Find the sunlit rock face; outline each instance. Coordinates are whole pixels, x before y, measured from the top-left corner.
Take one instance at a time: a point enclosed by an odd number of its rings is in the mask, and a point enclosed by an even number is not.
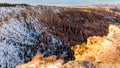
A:
[[[109,27],[109,34],[106,36],[102,37],[98,37],[96,36],[88,38],[87,43],[87,44],[83,46],[87,48],[85,51],[84,48],[77,45],[78,46],[74,46],[74,48],[72,50],[74,51],[75,55],[74,55],[76,60],[79,61],[85,60],[87,61],[94,62],[95,66],[98,68],[103,68],[107,67],[110,68],[108,67],[113,68],[119,68],[120,60],[120,48],[119,50],[120,46],[120,39],[119,41],[120,37],[119,35],[120,31],[120,27],[119,26],[120,24],[111,24]],[[76,49],[81,48],[78,50]]]
[[[108,39],[114,42],[120,42],[120,37],[119,39],[120,35],[120,25],[119,24],[117,25],[110,25],[109,29],[109,33],[107,37]]]
[[[16,68],[32,68],[30,67],[37,68],[58,68],[63,64],[63,60],[57,60],[57,56],[54,55],[46,58],[45,57],[44,59],[42,54],[39,54],[35,56],[31,59],[33,60],[29,62],[28,63],[16,66]]]
[[[42,54],[37,54],[39,55],[34,56],[32,60],[33,61],[28,62],[28,63],[16,66],[16,68],[32,68],[30,67],[35,68],[95,68],[95,66],[92,62],[86,61],[70,61],[64,64],[63,62],[65,61],[59,59],[55,59],[58,57],[54,56],[55,55],[45,58],[44,59]]]

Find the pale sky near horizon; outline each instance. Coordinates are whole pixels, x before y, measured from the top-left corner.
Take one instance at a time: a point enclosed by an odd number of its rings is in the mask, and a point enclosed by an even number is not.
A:
[[[75,5],[77,4],[82,5],[87,5],[100,4],[120,4],[120,0],[0,0],[0,2],[14,3],[21,3],[34,4],[70,4]]]

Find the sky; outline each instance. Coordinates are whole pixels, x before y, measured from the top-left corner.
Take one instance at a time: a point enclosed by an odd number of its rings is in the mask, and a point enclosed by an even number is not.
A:
[[[89,5],[102,4],[120,4],[120,0],[0,0],[0,2],[14,3],[21,3],[34,4],[65,4],[68,5],[66,4],[75,5]]]

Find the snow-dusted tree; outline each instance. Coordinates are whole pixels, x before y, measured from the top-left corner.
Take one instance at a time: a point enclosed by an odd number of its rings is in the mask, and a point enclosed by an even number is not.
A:
[[[33,8],[30,6],[26,6],[27,9],[30,10]]]
[[[2,17],[1,22],[2,26],[4,23],[4,19]]]
[[[14,14],[12,13],[10,13],[10,17],[13,18],[14,18]]]
[[[7,21],[7,24],[10,24],[10,17],[8,16],[6,16],[5,21]]]
[[[28,21],[30,18],[28,13],[26,12],[28,11],[23,11],[22,14],[25,19],[25,21]]]
[[[17,14],[17,18],[21,23],[21,18],[20,14]]]

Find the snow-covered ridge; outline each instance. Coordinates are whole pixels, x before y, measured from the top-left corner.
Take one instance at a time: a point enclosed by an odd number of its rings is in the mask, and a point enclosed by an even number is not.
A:
[[[0,68],[15,68],[16,65],[21,64],[22,64],[31,60],[31,58],[37,54],[41,53],[45,56],[43,57],[47,57],[51,55],[57,55],[57,56],[70,54],[70,58],[72,56],[70,52],[70,47],[66,45],[69,45],[69,43],[65,43],[63,40],[58,37],[55,36],[52,32],[53,32],[51,28],[49,28],[49,25],[45,23],[42,19],[45,17],[44,15],[49,13],[54,14],[60,13],[61,10],[66,10],[66,7],[65,9],[56,7],[42,6],[18,6],[14,7],[0,7]],[[67,60],[69,59],[68,57]],[[54,27],[53,25],[52,27]],[[67,46],[64,46],[65,45]]]
[[[0,68],[4,68],[8,67],[9,68],[13,68],[17,65],[25,62],[29,60],[31,60],[29,59],[37,53],[38,52],[31,49],[37,44],[35,43],[41,40],[40,37],[42,37],[41,33],[44,32],[46,32],[47,28],[43,23],[36,18],[32,16],[30,16],[29,12],[25,12],[28,14],[28,19],[26,19],[22,13],[28,10],[24,7],[1,7],[0,10]],[[58,41],[53,37],[51,43],[54,44]],[[35,47],[39,50],[42,48],[40,48]],[[45,51],[44,54],[47,54],[45,53],[49,51]]]
[[[33,36],[30,36],[30,35],[35,33],[35,32],[25,27],[29,26],[28,27],[31,25],[31,27],[34,27],[33,23],[38,22],[37,20],[32,20],[34,19],[30,16],[28,17],[32,19],[30,20],[27,22],[26,23],[24,16],[23,18],[21,12],[26,10],[26,8],[19,8],[21,9],[12,7],[11,8],[3,7],[1,9],[0,7],[1,11],[1,16],[3,20],[4,18],[3,24],[1,21],[1,24],[0,33],[1,31],[0,36],[3,37],[8,38],[14,40],[16,42],[20,42],[18,43],[33,45],[34,44],[34,41],[33,40],[34,40]],[[16,19],[17,14],[20,14],[21,18],[20,22],[17,18]],[[12,18],[10,17],[10,13],[13,13],[14,17]],[[9,23],[8,20],[5,20],[6,17],[9,17]],[[33,41],[32,43],[31,41],[32,41]]]
[[[30,56],[34,55],[33,54],[30,48],[29,47],[30,47],[34,44],[35,44],[36,32],[32,32],[34,31],[28,29],[27,27],[26,29],[27,24],[30,24],[36,22],[37,21],[31,21],[31,23],[29,21],[26,25],[25,23],[27,22],[25,22],[23,17],[21,17],[21,21],[20,21],[16,18],[17,14],[21,14],[22,10],[23,11],[27,9],[23,7],[23,8],[7,7],[1,7],[0,10],[0,18],[4,20],[4,21],[1,21],[0,24],[1,24],[0,31],[0,40],[1,38],[0,45],[0,64],[1,68],[6,68],[4,67],[12,68],[16,66],[16,65],[20,63],[24,63],[27,59],[28,61]],[[13,13],[13,16],[15,17],[11,18],[9,13]],[[9,24],[7,19],[6,22],[5,20],[6,16],[7,17],[9,17]],[[27,47],[29,48],[27,50],[26,47]],[[31,46],[27,46],[27,45],[31,45]],[[29,57],[25,57],[28,56],[29,56]],[[32,36],[33,35],[35,36]],[[21,45],[23,46],[20,46]]]

